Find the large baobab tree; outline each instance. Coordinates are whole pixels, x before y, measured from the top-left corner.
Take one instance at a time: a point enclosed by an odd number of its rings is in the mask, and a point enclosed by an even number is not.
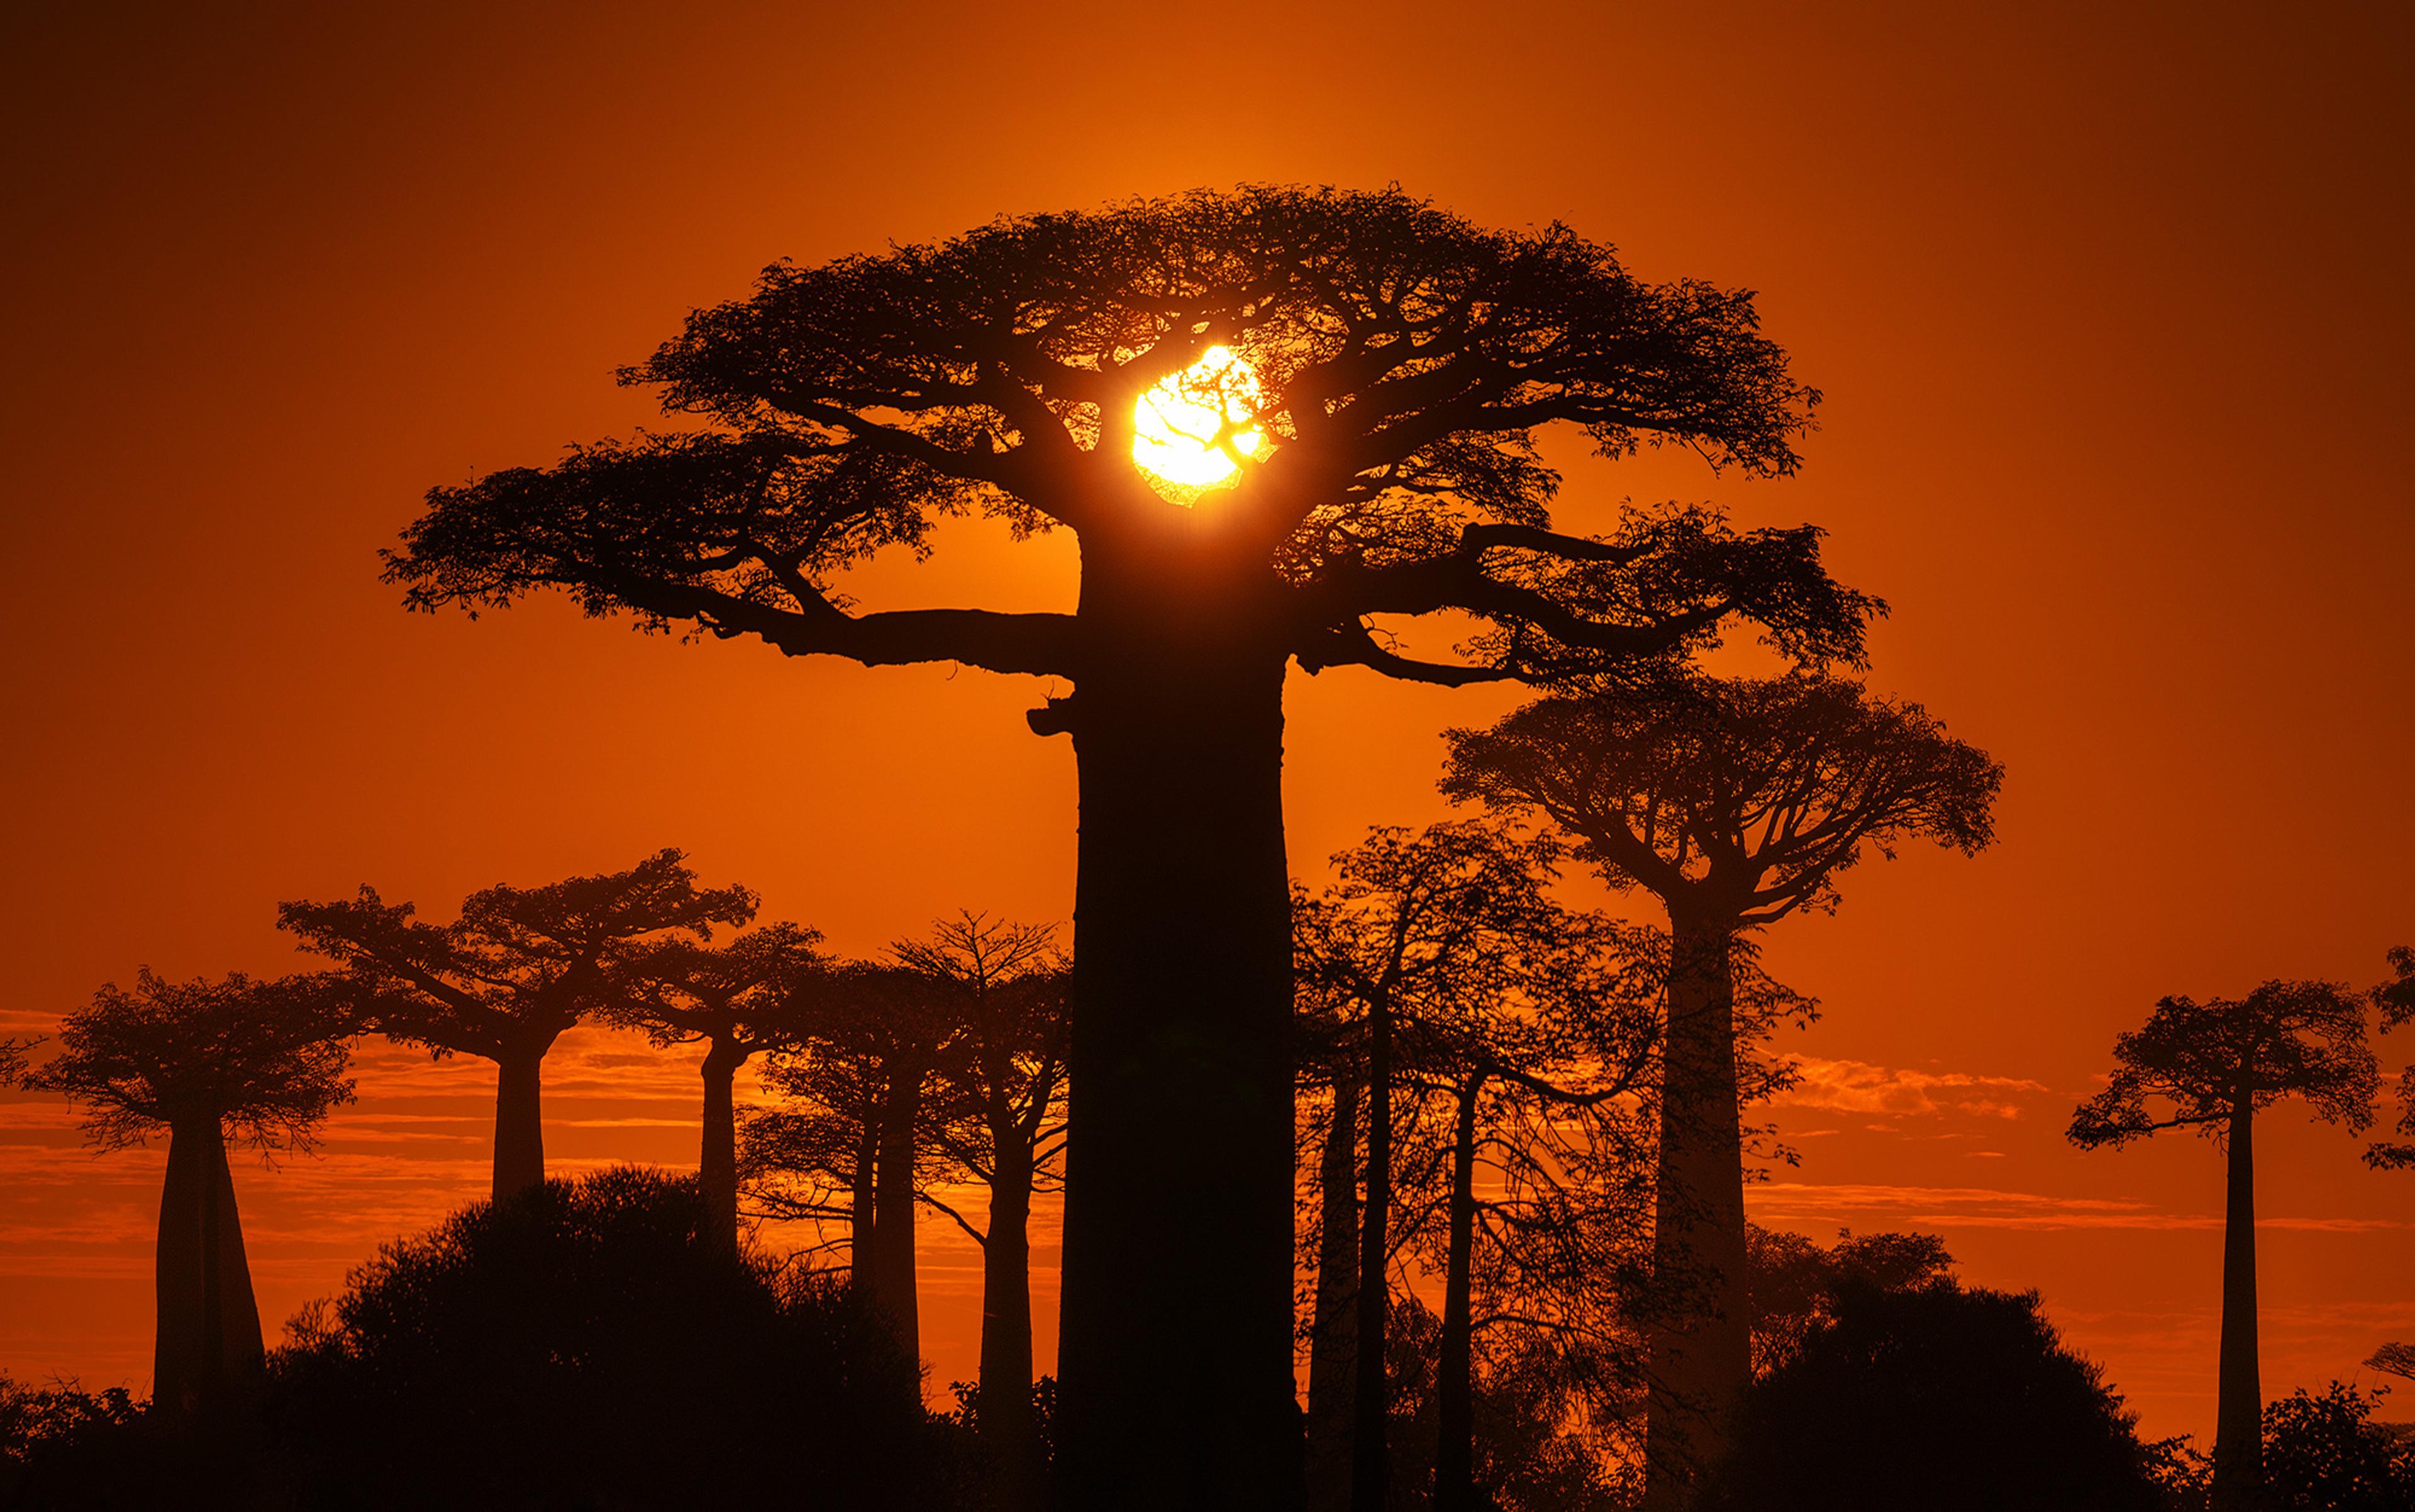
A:
[[[83,1107],[87,1138],[105,1151],[138,1145],[164,1130],[170,1141],[156,1248],[157,1317],[153,1400],[161,1410],[188,1412],[213,1406],[235,1379],[262,1357],[262,1335],[228,1161],[229,1141],[268,1151],[308,1149],[331,1109],[352,1096],[348,1077],[350,1024],[327,978],[315,975],[260,981],[236,973],[218,981],[170,981],[144,968],[130,992],[110,983],[59,1026],[60,1054],[20,1078],[27,1088],[62,1094]]]
[[[784,921],[743,933],[719,947],[693,938],[670,938],[635,952],[607,992],[602,1015],[610,1022],[641,1030],[658,1046],[704,1043],[698,1177],[710,1242],[735,1250],[738,1231],[737,1127],[734,1085],[739,1070],[757,1055],[800,1043],[813,1021],[812,996],[830,975],[828,963],[818,950],[818,932]]]
[[[2386,1033],[2415,1018],[2415,947],[2393,947],[2387,954],[2394,977],[2372,989],[2371,996],[2381,1015],[2381,1029]],[[2364,1160],[2376,1169],[2415,1169],[2415,1063],[2403,1070],[2397,1091],[2400,1112],[2394,1131],[2408,1138],[2398,1141],[2378,1141],[2368,1146]]]
[[[1657,1508],[1683,1505],[1699,1470],[1721,1450],[1722,1420],[1751,1377],[1735,977],[1742,937],[1802,909],[1834,909],[1838,876],[1868,850],[1891,857],[1898,844],[1924,837],[1972,853],[1988,843],[2001,769],[1980,751],[1953,739],[1917,705],[1873,698],[1853,681],[1822,675],[1733,681],[1683,674],[1645,687],[1611,687],[1550,696],[1514,711],[1488,731],[1453,731],[1445,792],[1514,816],[1539,814],[1571,839],[1613,889],[1644,889],[1663,904],[1671,925],[1655,1241],[1659,1264],[1701,1278],[1699,1306],[1671,1310],[1653,1325],[1646,1502]]]
[[[1037,1506],[1043,1497],[1044,1457],[1034,1405],[1028,1226],[1034,1191],[1058,1186],[1065,1133],[1063,1100],[1068,1049],[1067,971],[1050,925],[1021,924],[967,912],[938,922],[926,937],[899,943],[892,951],[899,964],[922,974],[938,996],[938,1015],[955,1026],[937,1067],[934,1093],[941,1147],[951,1161],[983,1184],[989,1207],[982,1228],[932,1197],[980,1246],[984,1259],[979,1370],[979,1426],[1002,1465],[1002,1489],[1011,1505]]]
[[[559,588],[591,610],[872,664],[946,663],[1072,682],[1031,714],[1036,732],[1071,734],[1080,776],[1070,1170],[1061,1343],[1060,1462],[1075,1506],[1119,1505],[1145,1478],[1174,1506],[1297,1504],[1298,1435],[1292,1396],[1288,888],[1282,819],[1282,692],[1288,661],[1447,683],[1535,676],[1680,653],[1749,620],[1796,656],[1855,658],[1869,603],[1826,577],[1812,528],[1735,532],[1706,510],[1631,513],[1597,536],[1554,531],[1549,507],[1560,477],[1535,446],[1544,427],[1571,427],[1607,458],[1668,441],[1749,473],[1791,473],[1814,398],[1759,329],[1750,296],[1693,282],[1647,284],[1569,229],[1489,232],[1402,193],[1258,187],[1001,220],[944,243],[767,271],[753,297],[697,312],[682,334],[624,375],[697,425],[435,490],[389,566],[414,606],[486,607]],[[887,546],[923,551],[943,516],[994,515],[1019,535],[1064,528],[1080,539],[1082,587],[1072,612],[854,608],[836,585],[843,571]],[[1468,660],[1413,660],[1374,620],[1448,611],[1478,619]]]
[[[2253,1137],[2255,1114],[2286,1098],[2302,1099],[2318,1117],[2360,1131],[2371,1122],[2378,1062],[2367,1042],[2364,998],[2332,982],[2271,981],[2240,1000],[2164,997],[2143,1026],[2116,1038],[2115,1068],[2107,1089],[2077,1109],[2067,1135],[2079,1147],[2116,1146],[2168,1129],[2189,1129],[2222,1145],[2228,1160],[2222,1312],[2212,1495],[2214,1512],[2245,1512],[2260,1504],[2262,1404],[2258,1368]]]
[[[279,927],[296,934],[307,948],[347,966],[342,981],[364,1028],[442,1056],[460,1052],[494,1061],[498,1077],[491,1197],[498,1202],[544,1181],[540,1067],[559,1036],[604,1005],[606,988],[630,951],[675,934],[706,938],[715,925],[742,925],[753,918],[757,900],[742,888],[701,890],[677,849],[666,849],[624,872],[577,877],[535,888],[495,886],[467,898],[455,923],[440,926],[416,920],[412,903],[388,905],[366,884],[355,899],[326,903],[289,902],[278,906]]]

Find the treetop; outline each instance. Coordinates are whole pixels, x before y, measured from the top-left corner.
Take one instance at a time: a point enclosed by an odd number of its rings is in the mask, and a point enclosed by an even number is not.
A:
[[[2367,1042],[2363,997],[2334,982],[2267,981],[2242,999],[2164,997],[2142,1027],[2119,1035],[2113,1047],[2116,1068],[2105,1091],[2077,1108],[2067,1137],[2083,1148],[2123,1144],[2168,1128],[2191,1128],[2216,1140],[2227,1136],[2234,1113],[2258,1111],[2288,1096],[2305,1100],[2318,1117],[2360,1132],[2370,1124],[2378,1079],[2378,1062]]]

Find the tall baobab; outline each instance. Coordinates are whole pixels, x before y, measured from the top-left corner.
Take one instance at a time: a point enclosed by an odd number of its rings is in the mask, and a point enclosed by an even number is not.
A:
[[[1925,838],[1972,853],[1988,843],[2002,770],[1983,753],[1952,738],[1917,705],[1873,698],[1852,681],[1817,675],[1739,681],[1681,675],[1645,684],[1554,695],[1512,712],[1488,731],[1453,730],[1445,793],[1516,817],[1538,813],[1568,836],[1614,890],[1642,889],[1661,901],[1671,925],[1655,1243],[1661,1268],[1701,1277],[1699,1306],[1668,1311],[1652,1325],[1646,1505],[1682,1505],[1699,1472],[1721,1449],[1723,1419],[1751,1377],[1735,976],[1740,939],[1801,909],[1834,910],[1838,876],[1870,850],[1890,858],[1903,842]]]
[[[2370,994],[2381,1015],[2381,1029],[2386,1033],[2415,1018],[2415,947],[2402,946],[2392,948],[2387,954],[2394,974],[2392,979],[2376,986]],[[2375,1142],[2366,1151],[2365,1161],[2376,1169],[2415,1169],[2415,1063],[2402,1070],[2397,1093],[2400,1114],[2394,1129],[2406,1140]]]
[[[2363,998],[2330,982],[2270,981],[2242,999],[2165,997],[2143,1026],[2117,1037],[2109,1085],[2076,1111],[2067,1137],[2082,1148],[2122,1145],[2168,1129],[2187,1129],[2218,1142],[2228,1161],[2220,1354],[2212,1493],[2213,1512],[2249,1512],[2260,1503],[2262,1403],[2258,1368],[2253,1134],[2255,1115],[2285,1098],[2302,1099],[2318,1117],[2360,1131],[2370,1123],[2378,1079],[2377,1060],[2367,1042]]]
[[[157,1310],[153,1400],[163,1410],[188,1412],[214,1405],[235,1379],[262,1357],[262,1335],[228,1160],[229,1141],[266,1152],[307,1150],[332,1108],[352,1097],[348,1077],[350,1023],[328,979],[321,974],[256,981],[237,972],[219,981],[167,981],[145,967],[130,991],[110,983],[59,1026],[60,1054],[20,1078],[27,1088],[62,1094],[83,1108],[86,1137],[103,1151],[140,1145],[162,1130],[170,1140],[155,1250]]]
[[[498,1077],[491,1197],[498,1202],[544,1181],[540,1067],[558,1037],[602,1006],[605,987],[627,951],[676,933],[706,939],[715,925],[742,925],[754,916],[756,899],[742,888],[701,890],[677,849],[665,849],[625,872],[577,877],[533,889],[497,885],[467,898],[455,923],[440,926],[416,920],[412,903],[388,905],[366,884],[355,899],[328,903],[289,902],[278,906],[279,927],[298,935],[306,948],[346,965],[342,978],[364,1028],[442,1056],[460,1052],[494,1061]]]
[[[436,489],[389,564],[412,606],[483,608],[561,589],[588,609],[871,664],[947,663],[1072,683],[1029,716],[1036,733],[1071,735],[1080,776],[1071,1139],[1061,1340],[1060,1466],[1074,1507],[1119,1506],[1146,1480],[1174,1507],[1297,1505],[1299,1441],[1292,1392],[1288,890],[1280,782],[1286,663],[1448,684],[1544,676],[1680,653],[1747,620],[1794,656],[1855,659],[1870,604],[1824,575],[1813,528],[1736,532],[1705,509],[1637,512],[1575,535],[1551,528],[1558,474],[1535,446],[1544,427],[1576,430],[1606,459],[1670,442],[1751,474],[1789,474],[1815,397],[1760,331],[1750,295],[1697,282],[1644,283],[1568,227],[1490,232],[1403,193],[1257,187],[999,220],[943,243],[766,270],[753,297],[700,310],[651,358],[623,373],[696,428],[578,450],[557,464]],[[884,547],[924,553],[941,519],[972,512],[1001,518],[1017,537],[1063,528],[1080,538],[1082,587],[1072,612],[852,608],[836,580]],[[1473,661],[1414,659],[1370,621],[1458,610],[1481,621]]]

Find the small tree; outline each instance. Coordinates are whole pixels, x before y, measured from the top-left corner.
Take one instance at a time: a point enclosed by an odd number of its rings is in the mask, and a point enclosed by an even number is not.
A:
[[[388,905],[368,885],[352,901],[279,905],[278,926],[298,935],[306,948],[346,964],[345,986],[363,1026],[400,1042],[425,1047],[439,1058],[459,1052],[495,1061],[498,1078],[491,1197],[500,1202],[544,1180],[541,1098],[541,1062],[560,1036],[608,1002],[607,988],[634,949],[674,933],[708,939],[714,925],[740,925],[753,918],[757,900],[745,889],[699,890],[680,851],[667,848],[626,872],[577,877],[531,890],[501,885],[470,896],[453,925],[438,926],[415,920],[412,903]]]
[[[2168,1129],[2188,1129],[2213,1140],[2227,1150],[2228,1170],[2221,1338],[2212,1493],[2215,1512],[2246,1512],[2256,1505],[2261,1483],[2253,1140],[2255,1114],[2285,1098],[2302,1099],[2321,1119],[2360,1131],[2370,1123],[2377,1083],[2377,1061],[2367,1043],[2363,998],[2330,982],[2268,981],[2242,1000],[2164,997],[2143,1027],[2116,1038],[2116,1069],[2106,1090],[2077,1109],[2067,1136],[2083,1149],[2126,1143]]]
[[[82,1106],[87,1139],[103,1151],[140,1145],[163,1130],[170,1140],[156,1251],[157,1314],[153,1398],[156,1408],[183,1413],[216,1403],[234,1378],[255,1367],[262,1355],[262,1336],[227,1156],[229,1140],[266,1152],[308,1150],[332,1107],[352,1099],[348,1040],[352,1028],[327,977],[314,975],[259,981],[236,972],[219,981],[166,981],[144,967],[131,992],[110,983],[59,1026],[60,1054],[22,1078],[29,1089],[59,1093]]]
[[[2387,958],[2394,970],[2394,979],[2375,986],[2371,995],[2381,1014],[2381,1028],[2386,1033],[2415,1018],[2415,947],[2402,946],[2392,948]],[[2409,1138],[2402,1141],[2378,1141],[2368,1146],[2364,1159],[2375,1169],[2415,1169],[2415,1063],[2402,1070],[2397,1095],[2400,1112],[2394,1131]]]
[[[1733,618],[1758,621],[1792,654],[1854,657],[1870,604],[1824,576],[1813,529],[1737,532],[1704,509],[1638,513],[1591,539],[1551,530],[1558,474],[1534,444],[1539,428],[1567,427],[1607,458],[1669,441],[1752,473],[1789,473],[1813,402],[1740,292],[1642,281],[1568,227],[1491,232],[1403,193],[1258,187],[1001,220],[944,243],[767,271],[753,297],[696,312],[684,331],[627,375],[699,429],[579,449],[560,463],[435,490],[389,564],[414,606],[483,608],[561,589],[588,609],[875,665],[949,663],[1073,683],[1031,715],[1036,732],[1071,734],[1081,778],[1071,1164],[1083,1187],[1067,1210],[1062,1337],[1063,1453],[1075,1505],[1119,1507],[1146,1478],[1173,1505],[1286,1506],[1298,1497],[1288,1309],[1292,1264],[1287,903],[1281,777],[1285,664],[1452,684],[1643,660],[1707,643]],[[1080,537],[1082,593],[1071,614],[953,607],[854,612],[837,579],[886,546],[923,552],[943,517],[981,511],[1022,536],[1061,527]],[[1372,619],[1456,612],[1483,621],[1471,661],[1418,660],[1375,630]]]
[[[812,1018],[805,1000],[827,973],[827,961],[816,949],[820,934],[786,921],[744,933],[717,948],[698,940],[673,938],[635,953],[607,999],[607,1019],[642,1031],[659,1047],[701,1041],[708,1047],[700,1070],[703,1085],[698,1176],[711,1242],[736,1247],[738,1227],[737,1127],[733,1088],[737,1073],[754,1055],[800,1042]]]
[[[1925,838],[1972,853],[1988,843],[2002,770],[1983,753],[1952,738],[1917,705],[1873,698],[1850,680],[1804,676],[1763,680],[1671,679],[1645,690],[1612,688],[1551,696],[1511,713],[1488,731],[1453,730],[1445,793],[1512,816],[1539,813],[1572,839],[1614,890],[1645,889],[1666,907],[1672,932],[1655,1237],[1658,1265],[1704,1279],[1700,1307],[1664,1316],[1653,1327],[1648,1500],[1658,1507],[1682,1501],[1694,1466],[1718,1455],[1720,1415],[1750,1378],[1735,971],[1739,937],[1803,909],[1833,911],[1839,899],[1836,879],[1868,851],[1891,858],[1900,844]]]
[[[940,1011],[960,1025],[938,1060],[935,1095],[941,1148],[949,1159],[988,1189],[987,1220],[981,1229],[934,1197],[929,1199],[976,1240],[984,1256],[978,1426],[1001,1460],[1010,1504],[1035,1506],[1042,1496],[1040,1426],[1034,1414],[1028,1223],[1033,1194],[1058,1186],[1065,1131],[1063,1099],[1069,1041],[1066,964],[1056,949],[1053,926],[1018,924],[966,911],[936,924],[927,937],[893,947],[898,964],[923,974],[941,998]]]

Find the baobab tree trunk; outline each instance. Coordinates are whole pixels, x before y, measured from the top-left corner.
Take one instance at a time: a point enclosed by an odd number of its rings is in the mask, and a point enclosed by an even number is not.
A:
[[[1352,1448],[1351,1505],[1355,1512],[1386,1512],[1388,1500],[1388,1412],[1389,1400],[1387,1362],[1388,1284],[1388,1220],[1390,1188],[1392,1021],[1388,999],[1379,993],[1369,1005],[1369,1115],[1364,1205],[1361,1214]]]
[[[1000,1462],[1004,1505],[1018,1508],[1037,1507],[1042,1503],[1043,1469],[1032,1400],[1033,1367],[1029,1285],[1028,1220],[1032,1185],[1030,1147],[1009,1118],[1006,1129],[993,1131],[993,1174],[983,1260],[983,1299],[979,1371],[980,1429]]]
[[[156,1324],[153,1400],[163,1411],[189,1413],[209,1408],[222,1397],[229,1384],[258,1364],[262,1355],[262,1337],[222,1134],[215,1118],[172,1125],[155,1255]]]
[[[498,1203],[542,1184],[545,1178],[540,1082],[543,1053],[514,1052],[499,1058],[491,1199]]]
[[[1033,717],[1035,728],[1073,734],[1081,787],[1060,1363],[1060,1479],[1072,1509],[1297,1509],[1302,1497],[1301,1433],[1292,1375],[1293,1192],[1289,898],[1280,796],[1285,653],[1278,645],[1220,643],[1236,627],[1268,623],[1263,606],[1200,590],[1200,580],[1172,573],[1108,603],[1087,539],[1082,618],[1094,622],[1076,695]]]
[[[1741,1132],[1732,976],[1732,924],[1723,918],[1699,919],[1673,909],[1656,1195],[1655,1265],[1665,1280],[1682,1283],[1649,1330],[1650,1386],[1647,1398],[1646,1508],[1660,1512],[1688,1505],[1699,1473],[1722,1451],[1726,1415],[1750,1379],[1749,1317],[1747,1307]]]
[[[877,1217],[877,1175],[878,1165],[879,1125],[877,1118],[867,1117],[860,1126],[849,1195],[848,1224],[850,1266],[855,1283],[862,1288],[864,1296],[870,1297],[873,1284],[870,1276],[874,1248],[872,1237]]]
[[[2243,1093],[2234,1100],[2228,1128],[2228,1180],[2216,1430],[2212,1502],[2214,1512],[2253,1512],[2260,1498],[2260,1394],[2251,1099]]]
[[[1320,1222],[1317,1274],[1311,1326],[1306,1444],[1308,1505],[1312,1512],[1344,1512],[1349,1501],[1356,1337],[1357,1262],[1358,1208],[1356,1194],[1358,1113],[1361,1090],[1355,1079],[1338,1077],[1319,1166]]]
[[[735,1254],[737,1245],[736,1125],[734,1108],[734,1078],[746,1057],[744,1052],[721,1040],[712,1041],[701,1069],[703,1089],[698,1178],[704,1211],[704,1241],[710,1246]]]
[[[892,1070],[889,1092],[881,1106],[874,1195],[874,1218],[868,1253],[859,1252],[860,1280],[867,1285],[870,1300],[887,1320],[908,1357],[920,1361],[916,1241],[915,1141],[920,1119],[922,1079],[919,1070],[901,1067]]]
[[[1478,1104],[1484,1082],[1479,1074],[1460,1089],[1455,1119],[1446,1283],[1436,1385],[1438,1434],[1432,1506],[1435,1512],[1474,1512],[1477,1505],[1473,1475],[1473,1431],[1472,1263],[1476,1204],[1473,1192]]]

